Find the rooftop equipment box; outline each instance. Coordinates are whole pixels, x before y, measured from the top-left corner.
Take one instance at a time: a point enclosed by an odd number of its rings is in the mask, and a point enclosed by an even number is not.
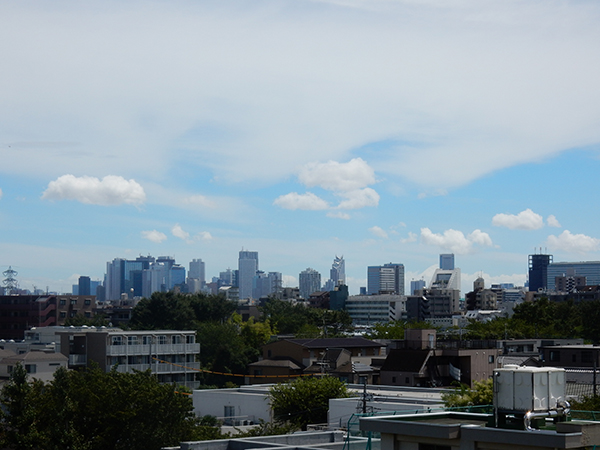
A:
[[[526,412],[530,411],[541,412],[548,411],[556,408],[558,402],[565,399],[565,370],[561,368],[542,367],[544,368],[531,367],[507,366],[503,368],[494,370],[494,406],[498,411],[513,412]]]

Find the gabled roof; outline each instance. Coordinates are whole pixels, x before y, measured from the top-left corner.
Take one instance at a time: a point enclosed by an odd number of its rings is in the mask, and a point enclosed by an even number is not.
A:
[[[277,367],[288,368],[294,370],[300,370],[301,368],[291,360],[283,359],[274,360],[272,359],[264,359],[250,364],[247,366],[254,367]]]
[[[30,351],[25,353],[6,357],[1,360],[2,363],[19,362],[27,362],[50,361],[68,361],[68,357],[60,353],[52,352],[34,351]]]
[[[347,338],[329,338],[307,339],[286,339],[290,342],[309,349],[332,348],[378,348],[382,347],[382,344],[360,337],[349,337]]]
[[[427,361],[431,352],[429,349],[417,350],[392,349],[389,353],[381,369],[381,372],[400,372],[419,373]]]

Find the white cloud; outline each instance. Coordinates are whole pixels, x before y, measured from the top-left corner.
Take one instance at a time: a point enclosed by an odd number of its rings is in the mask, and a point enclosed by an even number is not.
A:
[[[421,228],[421,238],[424,243],[431,245],[435,245],[458,254],[464,254],[472,252],[474,244],[482,246],[492,246],[493,244],[491,239],[488,234],[477,229],[465,237],[465,236],[461,231],[450,229],[446,230],[443,234],[438,234],[434,233],[428,228]]]
[[[61,176],[57,179],[49,183],[47,188],[42,195],[42,199],[53,200],[75,200],[85,204],[106,205],[130,204],[137,205],[144,203],[146,199],[146,195],[142,186],[132,179],[127,180],[120,176],[108,175],[101,180],[97,178],[88,176],[78,177],[69,174]]]
[[[167,236],[163,233],[156,230],[151,230],[153,231],[142,231],[141,234],[142,237],[152,242],[159,243],[167,239]]]
[[[281,196],[276,199],[273,204],[286,209],[294,210],[298,209],[303,210],[322,210],[330,208],[327,202],[316,195],[310,192],[303,194],[298,194],[297,192],[293,192]]]
[[[561,228],[561,225],[554,215],[549,215],[547,219],[547,222],[548,226],[553,227]]]
[[[374,226],[368,229],[374,235],[381,238],[387,239],[388,237],[388,233],[380,227],[378,226]]]
[[[492,219],[492,224],[496,226],[509,228],[510,229],[532,230],[541,229],[544,225],[544,221],[542,216],[534,212],[529,208],[515,215],[501,213],[495,215]]]
[[[209,241],[213,239],[213,237],[210,232],[204,231],[200,232],[196,235],[197,240],[198,239],[205,240],[205,241]]]
[[[1,199],[3,194],[2,189],[0,189],[0,199]]]
[[[318,186],[329,191],[340,192],[354,191],[365,187],[376,182],[374,170],[361,158],[355,158],[346,163],[341,163],[334,161],[330,161],[326,163],[309,163],[301,169],[298,177],[300,181],[308,187]]]
[[[407,238],[404,238],[399,241],[402,243],[409,243],[416,242],[418,237],[415,233],[411,232],[409,232]]]
[[[175,224],[172,228],[171,231],[172,235],[180,239],[187,241],[189,240],[190,234],[182,229],[182,228],[179,224]]]
[[[344,220],[348,220],[351,218],[349,214],[339,211],[337,212],[331,211],[327,213],[327,217],[334,218],[342,219]]]
[[[282,286],[285,287],[298,287],[298,278],[294,276],[290,275],[282,275]]]
[[[551,235],[547,237],[547,246],[553,250],[561,250],[570,253],[577,253],[581,254],[596,251],[600,248],[600,239],[595,238],[582,234],[572,234],[569,230],[564,230],[559,236]]]
[[[197,205],[209,208],[215,208],[215,202],[211,200],[207,197],[203,195],[197,194],[198,195],[194,195],[184,198],[182,203],[186,204]]]
[[[436,189],[426,192],[419,193],[417,197],[420,199],[431,197],[445,196],[448,195],[448,191],[445,189]]]
[[[340,209],[359,209],[365,207],[372,207],[378,205],[380,197],[378,193],[370,187],[362,189],[346,192],[339,194],[341,196],[346,198],[346,200],[341,201],[337,208]]]

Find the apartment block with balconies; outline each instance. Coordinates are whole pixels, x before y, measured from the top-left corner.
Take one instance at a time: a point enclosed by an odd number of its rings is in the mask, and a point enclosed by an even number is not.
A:
[[[64,327],[56,332],[60,336],[61,352],[69,358],[69,367],[75,369],[96,364],[103,370],[108,372],[114,368],[121,373],[136,370],[144,371],[150,369],[158,378],[160,382],[184,385],[190,388],[196,388],[199,383],[195,381],[200,365],[198,358],[200,351],[200,344],[196,343],[194,331],[168,330],[138,331],[125,331],[117,328],[89,327]]]

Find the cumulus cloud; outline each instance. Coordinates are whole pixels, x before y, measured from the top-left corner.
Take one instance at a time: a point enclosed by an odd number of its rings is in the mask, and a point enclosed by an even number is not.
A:
[[[156,230],[151,230],[153,231],[142,231],[141,234],[142,237],[152,242],[159,243],[167,239],[167,236],[163,233]]]
[[[549,215],[547,219],[547,224],[549,225],[547,226],[560,228],[561,226],[561,225],[554,215]]]
[[[179,224],[176,224],[172,227],[171,231],[172,235],[176,237],[186,241],[189,240],[190,234],[182,229],[182,228]]]
[[[515,215],[501,213],[495,215],[492,219],[492,224],[496,226],[505,227],[511,229],[532,230],[541,229],[544,225],[544,221],[542,216],[534,212],[529,208]]]
[[[301,182],[308,187],[318,186],[329,191],[340,192],[354,191],[375,183],[375,172],[362,158],[355,158],[346,163],[342,163],[334,161],[330,161],[326,163],[309,163],[301,169],[298,177]]]
[[[409,232],[407,238],[404,238],[399,241],[402,243],[409,243],[416,242],[418,237],[415,233],[411,232]]]
[[[378,226],[374,226],[368,229],[374,235],[381,238],[387,239],[388,237],[388,233],[380,227]]]
[[[365,188],[363,189],[355,190],[343,193],[338,195],[347,198],[341,202],[337,207],[339,209],[359,209],[364,207],[377,206],[380,198],[379,194],[371,188]]]
[[[367,186],[376,182],[374,170],[361,158],[355,158],[346,163],[340,163],[332,160],[326,163],[309,163],[302,168],[298,175],[298,180],[308,187],[319,187],[331,192],[342,199],[337,206],[331,207],[328,202],[310,192],[303,194],[293,192],[279,197],[274,201],[275,205],[288,209],[320,210],[327,209],[357,209],[379,205],[380,195],[373,189]]]
[[[206,231],[202,231],[196,235],[196,238],[199,239],[203,240],[208,241],[213,239],[213,237],[210,233]]]
[[[316,195],[310,192],[303,194],[298,194],[297,192],[293,192],[276,198],[273,204],[281,207],[285,209],[296,210],[296,209],[305,210],[322,210],[330,208],[327,202]]]
[[[334,218],[342,219],[344,220],[348,220],[351,218],[349,214],[340,211],[336,212],[334,212],[332,211],[327,213],[327,217]]]
[[[570,253],[579,253],[581,254],[596,251],[600,248],[600,239],[595,238],[582,234],[572,234],[569,230],[564,230],[559,236],[551,235],[547,237],[547,246],[554,250],[561,250]]]
[[[141,185],[134,180],[127,180],[120,176],[108,175],[101,179],[87,176],[77,177],[68,173],[49,183],[47,188],[42,195],[42,199],[51,200],[75,200],[85,204],[103,205],[106,206],[110,205],[127,204],[139,205],[145,202],[146,198],[145,192]]]
[[[492,246],[493,242],[488,234],[477,229],[466,236],[460,231],[452,229],[448,229],[442,234],[433,233],[429,228],[421,228],[421,238],[424,243],[431,245],[436,245],[444,249],[446,249],[458,254],[464,254],[472,252],[474,245],[485,246]]]

